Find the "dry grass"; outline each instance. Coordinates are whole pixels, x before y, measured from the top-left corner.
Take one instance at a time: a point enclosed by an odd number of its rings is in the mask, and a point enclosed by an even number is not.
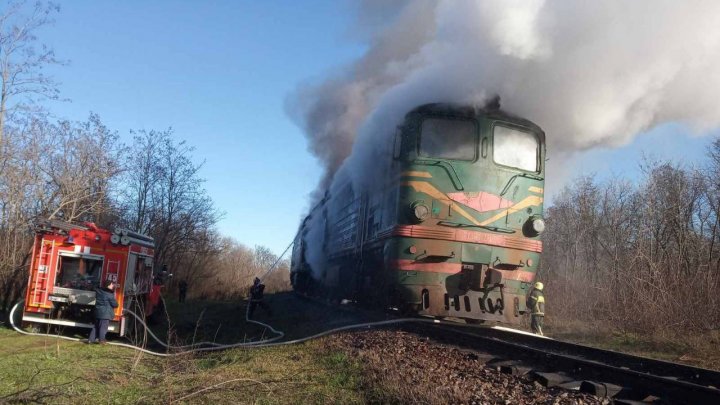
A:
[[[562,321],[549,317],[545,330],[547,334],[557,339],[574,342],[600,348],[668,361],[681,363],[704,368],[720,370],[720,353],[717,349],[720,339],[720,331],[709,331],[705,333],[683,333],[679,331],[668,331],[664,333],[642,334],[613,330],[599,324],[592,324],[580,321]]]

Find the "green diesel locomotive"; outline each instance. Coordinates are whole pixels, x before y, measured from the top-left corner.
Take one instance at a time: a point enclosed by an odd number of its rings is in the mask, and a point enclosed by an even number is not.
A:
[[[448,104],[427,104],[408,112],[394,137],[388,137],[386,158],[374,163],[383,169],[354,174],[344,183],[337,180],[301,224],[292,253],[291,278],[294,289],[302,294],[335,300],[345,299],[384,308],[395,308],[421,315],[462,318],[471,323],[487,320],[517,324],[525,310],[525,298],[534,282],[542,248],[545,145],[545,134],[537,125],[492,107],[478,108]],[[351,181],[359,177],[365,181]]]

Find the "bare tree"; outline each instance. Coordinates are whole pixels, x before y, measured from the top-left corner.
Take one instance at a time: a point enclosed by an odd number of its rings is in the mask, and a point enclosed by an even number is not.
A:
[[[197,283],[192,295],[215,299],[237,299],[247,297],[254,278],[262,277],[268,293],[287,291],[291,289],[289,273],[290,264],[287,259],[279,262],[274,271],[268,274],[269,267],[276,262],[278,257],[267,248],[262,246],[256,246],[253,250],[228,237],[221,238],[215,258],[211,266],[207,267],[198,273]]]
[[[166,264],[175,269],[186,264],[187,253],[195,250],[207,241],[207,232],[211,231],[221,216],[214,207],[212,201],[203,188],[204,181],[199,175],[202,164],[194,163],[192,157],[193,148],[182,141],[177,143],[172,137],[172,130],[165,131],[139,131],[135,133],[134,144],[125,153],[125,174],[121,187],[120,196],[125,212],[125,223],[136,230],[154,236],[156,245],[155,253],[156,265]]]
[[[708,204],[709,213],[708,217],[710,237],[711,242],[708,251],[708,259],[710,266],[715,272],[720,273],[720,138],[717,138],[708,148],[708,156],[710,160],[709,164],[705,172],[705,180],[706,200]]]
[[[41,170],[45,173],[53,191],[50,197],[49,204],[52,208],[48,215],[51,219],[59,216],[65,220],[72,222],[81,221],[96,221],[105,213],[110,210],[110,192],[111,182],[121,171],[119,160],[123,149],[116,141],[118,135],[104,126],[97,115],[91,115],[88,121],[81,123],[61,122],[57,125],[50,125],[48,129],[54,144],[53,152],[44,159]]]
[[[0,10],[0,155],[5,135],[5,126],[8,114],[18,109],[32,105],[35,100],[39,98],[57,99],[59,94],[56,81],[51,77],[44,75],[42,71],[46,66],[65,63],[56,58],[53,50],[43,45],[37,46],[36,32],[41,28],[53,22],[52,15],[59,11],[59,7],[51,3],[36,2],[30,7],[26,7],[28,1],[8,1]],[[28,13],[24,12],[29,8]]]
[[[715,311],[697,311],[698,307],[712,308],[720,304],[717,292],[720,288],[720,276],[713,258],[717,256],[717,174],[712,163],[709,169],[702,171],[667,162],[645,161],[642,166],[644,177],[635,182],[618,179],[601,182],[592,177],[584,177],[577,180],[557,196],[553,205],[547,209],[548,230],[544,239],[543,267],[541,277],[547,282],[550,299],[549,313],[562,320],[601,321],[619,330],[648,333],[682,334],[687,331],[699,331],[720,326],[720,315]],[[711,160],[716,149],[710,148]]]

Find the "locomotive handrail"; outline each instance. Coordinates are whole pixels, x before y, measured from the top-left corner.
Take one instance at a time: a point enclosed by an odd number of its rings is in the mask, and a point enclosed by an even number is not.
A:
[[[503,189],[500,194],[500,196],[502,196],[507,192],[509,188],[517,177],[524,177],[540,181],[544,180],[544,178],[538,175],[536,175],[529,173],[520,173],[513,175],[508,181],[508,182]]]
[[[493,226],[485,225],[471,224],[467,224],[448,221],[442,220],[444,221],[438,221],[437,225],[450,227],[461,228],[467,227],[488,229],[489,230],[498,232],[511,234],[517,232],[512,229]]]
[[[436,161],[419,159],[414,162],[417,164],[422,165],[435,166],[439,166],[445,169],[452,181],[455,188],[460,191],[465,190],[454,168],[450,163],[438,160]]]

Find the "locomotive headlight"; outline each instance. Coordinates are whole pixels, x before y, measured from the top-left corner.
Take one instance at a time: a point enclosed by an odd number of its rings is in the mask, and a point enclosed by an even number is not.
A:
[[[421,222],[425,220],[430,215],[430,211],[427,205],[420,201],[417,201],[411,204],[411,211],[414,218],[417,222]]]
[[[533,220],[532,221],[532,229],[538,234],[542,233],[545,229],[545,223],[543,219],[541,218],[537,218]]]
[[[529,218],[523,227],[523,233],[527,236],[533,237],[537,236],[545,230],[545,223],[543,218],[537,215],[534,215]]]

